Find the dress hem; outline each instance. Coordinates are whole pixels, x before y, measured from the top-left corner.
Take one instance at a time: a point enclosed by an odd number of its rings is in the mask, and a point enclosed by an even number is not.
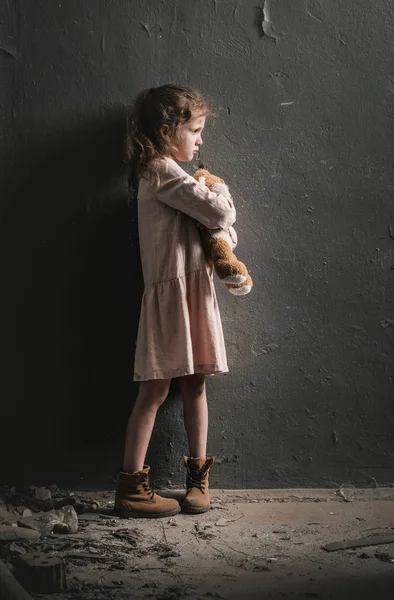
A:
[[[227,364],[222,369],[217,365],[195,365],[192,367],[187,367],[165,371],[155,371],[149,375],[144,375],[134,374],[133,380],[136,382],[146,381],[160,379],[170,379],[190,375],[197,374],[214,375],[229,372]]]

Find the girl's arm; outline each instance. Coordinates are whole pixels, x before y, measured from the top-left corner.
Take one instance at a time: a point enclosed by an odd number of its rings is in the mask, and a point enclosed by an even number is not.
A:
[[[159,170],[160,176],[159,184],[154,188],[153,192],[157,200],[185,213],[199,222],[209,229],[228,228],[236,221],[236,212],[230,201],[221,194],[216,194],[187,174],[175,161],[167,160],[165,168]]]

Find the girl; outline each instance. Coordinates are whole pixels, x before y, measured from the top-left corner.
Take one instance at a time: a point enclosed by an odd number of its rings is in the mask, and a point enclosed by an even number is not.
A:
[[[115,502],[116,513],[124,517],[168,517],[181,511],[199,513],[209,509],[208,474],[214,459],[206,457],[208,417],[205,383],[205,375],[228,372],[222,328],[210,266],[206,263],[197,227],[228,228],[235,222],[235,211],[230,198],[214,193],[186,173],[177,163],[190,161],[202,145],[202,133],[209,110],[203,98],[197,91],[175,85],[164,85],[139,92],[128,122],[127,147],[130,171],[129,180],[131,187],[138,190],[138,218],[141,256],[145,288],[142,303],[136,350],[134,380],[140,382],[139,392],[127,426],[123,468],[119,474]],[[150,469],[144,463],[158,408],[166,400],[171,378],[178,378],[183,401],[184,423],[189,445],[189,456],[184,458],[187,474],[187,494],[181,508],[176,500],[164,498],[151,491],[148,474]]]

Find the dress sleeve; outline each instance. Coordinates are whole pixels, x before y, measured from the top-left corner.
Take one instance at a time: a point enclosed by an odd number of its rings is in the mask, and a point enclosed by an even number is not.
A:
[[[212,192],[204,185],[198,182],[179,167],[175,161],[165,161],[166,166],[159,169],[159,180],[153,188],[153,192],[157,200],[192,217],[206,227],[212,229],[226,229],[232,225],[236,219],[236,212],[232,202],[223,195],[219,193]]]

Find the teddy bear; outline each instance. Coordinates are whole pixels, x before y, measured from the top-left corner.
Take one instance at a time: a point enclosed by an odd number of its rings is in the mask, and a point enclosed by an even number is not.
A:
[[[204,227],[200,227],[200,234],[202,241],[204,252],[208,262],[214,266],[215,271],[230,293],[237,295],[246,295],[251,291],[253,284],[252,280],[244,263],[238,260],[233,251],[237,244],[237,234],[232,226],[228,230],[218,229],[208,229]],[[213,175],[205,169],[200,168],[196,171],[193,176],[198,182],[208,187],[211,191],[223,194],[232,204],[233,201],[228,188],[223,179]]]

